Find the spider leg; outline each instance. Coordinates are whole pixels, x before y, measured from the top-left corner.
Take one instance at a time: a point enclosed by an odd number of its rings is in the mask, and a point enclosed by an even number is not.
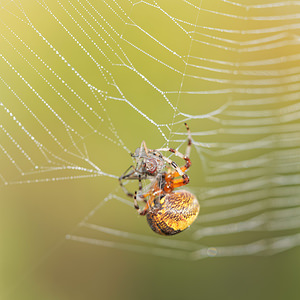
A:
[[[134,197],[134,208],[139,211],[139,206],[137,200],[137,192],[136,190],[133,199]]]
[[[184,123],[187,130],[188,136],[188,141],[186,150],[185,155],[186,157],[190,157],[190,154],[192,142],[191,133],[188,125],[186,124],[188,123]]]
[[[139,211],[137,212],[141,215],[143,215],[147,214],[148,211],[151,203],[152,203],[155,198],[154,194],[153,196],[152,194],[146,204],[142,210],[139,209],[139,206],[136,199],[136,194],[135,192],[134,203],[134,207]]]
[[[148,155],[148,149],[146,145],[145,141],[142,141],[141,148],[143,147],[144,150],[146,154],[147,157]]]
[[[133,177],[137,177],[135,178],[133,179],[139,178],[135,175],[134,175],[137,171],[132,164],[119,178],[119,180],[130,179]],[[134,169],[130,172],[127,172],[131,169]]]
[[[188,175],[186,178],[182,178],[173,180],[173,188],[175,188],[185,185],[189,183],[189,180]]]
[[[139,207],[137,197],[137,192],[136,190],[133,199],[134,197],[134,206],[138,211],[139,209]],[[141,192],[143,187],[142,186],[141,175],[139,175],[139,195],[140,193]],[[141,196],[138,197],[143,198],[144,198],[142,194]]]
[[[154,154],[152,155],[158,156],[164,160],[175,169],[176,169],[177,164],[170,159],[162,156],[159,152],[163,151],[168,152],[168,151],[174,153],[175,156],[177,156],[186,161],[186,164],[182,167],[180,169],[183,173],[191,166],[191,162],[188,156],[182,154],[182,153],[175,149],[171,148],[159,148],[161,149],[152,150],[148,150]],[[178,175],[174,176],[176,177],[178,176],[182,176],[181,172],[177,169]]]
[[[126,195],[127,194],[129,197],[133,198],[135,196],[127,190],[123,184],[122,180],[135,180],[140,178],[141,176],[141,179],[146,179],[147,177],[147,175],[145,175],[139,171],[132,165],[119,177],[119,181],[120,185]],[[131,172],[127,172],[132,168],[133,169]]]
[[[146,203],[143,209],[140,209],[140,208],[138,204],[137,197],[137,190],[134,195],[134,208],[139,211],[137,212],[141,215],[143,215],[147,214],[147,213],[149,209],[150,205],[154,199],[155,197],[154,195],[150,195],[150,197],[148,201]]]
[[[119,181],[120,185],[123,190],[126,195],[127,193],[127,196],[131,197],[135,196],[127,190],[123,184],[122,180],[131,178],[136,172],[136,171],[132,164],[119,178]],[[129,174],[128,171],[132,168],[133,169]]]
[[[144,141],[142,141],[141,146],[139,148],[138,147],[134,153],[131,153],[131,156],[135,158],[137,160],[146,156],[148,156],[148,149],[146,145],[146,142]]]
[[[182,153],[175,149],[171,148],[161,148],[153,150],[148,149],[150,150],[148,151],[153,153],[153,154],[162,158],[167,162],[175,169],[177,168],[175,166],[174,168],[175,162],[173,166],[173,163],[171,160],[170,160],[160,156],[159,153],[157,154],[154,153],[157,152],[171,152],[175,154],[173,155],[180,157],[180,158],[185,160],[186,162],[185,166],[184,166],[180,168],[183,173],[191,166],[191,162],[189,158],[191,149],[192,142],[191,133],[188,125],[186,124],[188,123],[184,123],[184,124],[186,127],[188,134],[188,141],[186,151],[184,156]],[[177,169],[178,175],[176,175],[173,177],[182,176],[181,172]]]
[[[143,190],[142,189],[142,186],[141,175],[139,175],[139,191]]]
[[[141,215],[146,215],[149,210],[149,208],[156,197],[164,193],[164,191],[158,187],[156,183],[155,188],[152,188],[151,191],[148,192],[139,196],[139,198],[145,199],[146,197],[150,197],[149,198],[146,202],[146,204],[142,210],[140,210],[138,203],[137,196],[137,192],[135,192],[134,199],[134,207],[139,211],[137,212]]]
[[[177,163],[168,158],[163,156],[158,152],[153,152],[152,151],[153,155],[158,156],[165,161],[176,170],[172,174],[173,178],[176,177],[181,176],[185,183],[186,185],[189,181],[189,179],[185,172],[191,165],[191,162],[189,158],[185,156],[176,150],[171,148],[162,148],[163,150],[159,149],[162,151],[164,151],[164,149],[168,149],[165,151],[169,151],[172,152],[176,155],[182,158],[186,161],[186,164],[182,167],[180,168],[177,164]]]

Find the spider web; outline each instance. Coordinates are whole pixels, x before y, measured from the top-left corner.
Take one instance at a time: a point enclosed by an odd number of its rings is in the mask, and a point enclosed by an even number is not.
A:
[[[95,245],[182,259],[201,259],[213,256],[272,255],[299,245],[300,139],[299,131],[300,107],[299,97],[300,79],[299,55],[300,33],[300,2],[244,1],[244,3],[223,0],[197,1],[75,1],[5,1],[1,3],[0,18],[0,71],[0,154],[0,187],[19,184],[37,184],[43,182],[80,180],[93,177],[106,178],[115,184],[115,188],[66,236],[67,240]],[[191,158],[193,165],[189,173],[192,182],[186,188],[196,195],[201,205],[200,215],[191,228],[180,235],[169,238],[157,236],[148,229],[144,218],[137,218],[132,203],[122,192],[116,180],[131,163],[129,153],[135,150],[144,139],[153,148],[171,146],[184,152],[187,138],[183,122],[188,122],[192,132],[193,145]],[[104,218],[116,214],[119,218]]]

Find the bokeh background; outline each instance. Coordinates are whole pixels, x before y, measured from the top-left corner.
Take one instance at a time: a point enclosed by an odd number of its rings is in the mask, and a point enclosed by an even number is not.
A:
[[[4,1],[0,2],[0,185],[1,196],[0,239],[0,299],[183,299],[299,299],[299,209],[300,107],[299,24],[300,6],[297,1],[242,1],[232,2],[224,0],[196,1],[30,1]],[[199,218],[191,228],[176,237],[160,237],[151,232],[144,217],[138,217],[130,201],[120,190],[117,178],[133,163],[129,155],[145,140],[151,149],[169,145],[185,152],[186,132],[182,122],[188,122],[193,136],[191,182],[186,188],[196,194],[202,207]],[[137,187],[135,181],[127,187]]]

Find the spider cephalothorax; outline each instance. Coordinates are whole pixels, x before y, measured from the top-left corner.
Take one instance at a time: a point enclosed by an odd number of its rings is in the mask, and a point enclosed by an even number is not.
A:
[[[175,188],[180,187],[189,183],[189,177],[185,173],[192,164],[189,157],[192,141],[189,126],[185,123],[188,133],[188,143],[185,155],[172,148],[148,149],[143,141],[141,147],[136,149],[135,153],[131,156],[137,158],[137,163],[136,167],[130,166],[128,170],[119,178],[121,186],[127,195],[134,198],[134,206],[138,211],[140,215],[146,215],[149,224],[152,230],[160,234],[167,235],[173,235],[182,231],[189,227],[197,217],[200,207],[198,201],[194,195],[187,191],[181,190],[172,192]],[[139,190],[133,194],[128,192],[122,183],[122,179],[135,179],[139,181]],[[173,161],[169,158],[162,155],[162,152],[170,152],[186,161],[185,165],[180,167]],[[149,178],[152,180],[146,191],[142,189],[142,180]],[[138,201],[145,201],[146,203],[143,209],[139,208]],[[165,165],[168,165],[168,172],[164,171]],[[132,171],[127,173],[132,167]]]
[[[150,152],[148,150],[144,141],[143,140],[141,147],[140,147],[136,149],[134,154],[132,154],[132,158],[133,156],[137,161],[136,171],[138,171],[143,174],[145,174],[151,176],[155,176],[161,171],[165,164],[164,160],[154,155]]]
[[[130,155],[136,160],[136,166],[131,165],[124,173],[119,179],[120,184],[125,193],[130,197],[132,197],[135,195],[129,192],[128,192],[122,182],[124,180],[140,180],[149,179],[153,178],[158,175],[161,170],[165,167],[165,161],[160,157],[151,152],[147,147],[145,142],[143,141],[140,147],[135,150],[136,151]]]

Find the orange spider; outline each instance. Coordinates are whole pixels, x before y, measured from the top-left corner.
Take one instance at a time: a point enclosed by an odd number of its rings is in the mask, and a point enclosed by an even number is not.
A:
[[[150,160],[159,166],[159,170],[155,172],[155,176],[146,172],[145,165],[137,163],[137,167],[132,172],[127,175],[120,176],[120,185],[124,188],[121,182],[124,178],[131,179],[139,179],[139,190],[132,194],[124,190],[127,195],[134,198],[134,206],[138,211],[140,215],[146,215],[148,223],[153,231],[163,235],[173,235],[183,231],[191,225],[197,217],[200,209],[199,202],[193,194],[184,190],[172,191],[176,188],[180,187],[189,183],[189,177],[185,173],[191,165],[189,157],[192,143],[191,134],[188,125],[185,123],[188,133],[188,143],[185,155],[172,148],[162,148],[153,150],[147,149],[144,142],[147,156],[142,159]],[[185,165],[180,167],[172,160],[162,155],[161,152],[171,152],[175,155],[185,160]],[[142,193],[142,179],[147,178],[147,175],[154,177],[146,193]],[[139,208],[138,201],[146,201],[146,206],[142,209]],[[174,169],[169,168],[167,172],[161,171],[165,165],[164,162]]]

